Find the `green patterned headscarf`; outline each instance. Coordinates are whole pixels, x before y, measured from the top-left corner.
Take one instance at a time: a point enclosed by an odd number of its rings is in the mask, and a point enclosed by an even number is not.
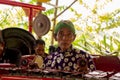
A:
[[[54,30],[54,34],[57,34],[60,29],[64,27],[66,27],[70,29],[73,33],[74,34],[75,34],[75,30],[74,26],[72,22],[68,20],[63,20],[59,22],[58,22]]]

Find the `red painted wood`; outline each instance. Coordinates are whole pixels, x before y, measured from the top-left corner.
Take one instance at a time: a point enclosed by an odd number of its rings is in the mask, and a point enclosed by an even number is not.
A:
[[[20,2],[9,0],[0,0],[0,4],[4,4],[14,6],[24,7],[29,9],[30,13],[28,16],[29,18],[29,32],[32,32],[32,23],[33,17],[33,13],[35,9],[37,10],[41,10],[39,11],[44,10],[45,10],[45,8],[39,5],[34,5]]]
[[[95,58],[94,59],[95,65],[97,70],[101,70],[107,72],[111,71],[116,72],[120,72],[120,61],[118,57],[116,56],[99,56]]]

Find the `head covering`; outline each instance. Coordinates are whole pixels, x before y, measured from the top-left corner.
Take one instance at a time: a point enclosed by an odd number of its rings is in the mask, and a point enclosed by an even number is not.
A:
[[[69,28],[75,35],[75,30],[74,26],[72,22],[68,20],[60,20],[62,21],[58,22],[54,30],[54,34],[57,34],[60,29],[64,27],[65,27]]]

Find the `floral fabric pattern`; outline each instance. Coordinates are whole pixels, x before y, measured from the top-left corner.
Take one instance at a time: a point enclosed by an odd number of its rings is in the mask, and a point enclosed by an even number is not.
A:
[[[46,66],[43,66],[47,69],[52,69],[63,70],[61,71],[65,70],[63,71],[76,72],[80,72],[82,68],[81,66],[80,68],[80,64],[84,64],[81,62],[81,59],[84,59],[87,63],[87,69],[90,71],[94,71],[95,69],[94,63],[91,57],[88,53],[84,52],[84,51],[73,48],[72,47],[63,52],[62,52],[60,48],[58,47],[55,52],[50,54],[50,55],[45,58],[44,65]]]

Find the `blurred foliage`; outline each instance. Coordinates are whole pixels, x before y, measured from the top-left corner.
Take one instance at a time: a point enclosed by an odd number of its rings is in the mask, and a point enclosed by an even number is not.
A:
[[[91,54],[108,55],[113,55],[118,56],[120,52],[120,16],[120,10],[119,8],[113,11],[108,13],[100,14],[100,11],[105,8],[105,6],[111,2],[113,0],[96,0],[92,7],[85,1],[87,0],[78,0],[79,4],[79,5],[83,6],[84,9],[88,11],[86,14],[86,17],[84,17],[85,14],[82,13],[75,9],[71,6],[69,9],[70,12],[74,14],[74,17],[69,19],[75,24],[75,26],[77,35],[76,39],[73,43],[73,45],[77,48],[79,48],[87,51]],[[7,9],[3,11],[0,10],[0,15],[1,13],[2,20],[0,20],[0,24],[1,28],[4,28],[8,26],[8,25],[12,26],[16,26],[21,27],[25,29],[28,29],[28,22],[25,17],[20,17],[17,15],[25,16],[25,14],[21,11],[23,10],[18,10],[17,13],[11,13],[12,8]],[[55,10],[53,6],[52,8],[48,9],[43,12],[43,14],[47,15],[50,19],[51,23],[51,29],[47,34],[42,37],[46,42],[46,51],[48,51],[49,47],[51,44],[51,40],[53,37],[51,36],[52,34],[53,23],[52,19],[54,18],[54,14]],[[59,6],[58,8],[58,12],[60,12],[64,10],[67,6],[63,5],[65,6]],[[36,0],[29,0],[29,3],[32,4],[36,4]],[[18,16],[18,19],[16,20],[11,20],[14,19],[13,15]],[[25,2],[25,0],[20,0],[21,2]],[[55,43],[54,41],[54,45],[57,45],[56,41]],[[14,25],[11,25],[11,23],[14,23]],[[10,15],[12,16],[8,16],[8,14]],[[98,3],[103,2],[100,4]],[[33,34],[35,34],[34,31]]]

